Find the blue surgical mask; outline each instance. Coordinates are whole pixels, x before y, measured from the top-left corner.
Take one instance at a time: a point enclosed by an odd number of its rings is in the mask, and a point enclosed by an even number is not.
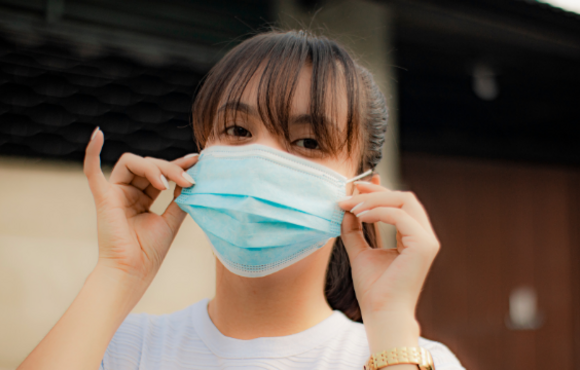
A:
[[[260,277],[274,273],[306,257],[324,245],[330,238],[339,236],[344,212],[337,205],[338,200],[346,195],[346,183],[369,174],[369,172],[350,180],[342,175],[324,166],[288,153],[265,146],[256,144],[240,146],[213,146],[201,152],[197,163],[186,172],[196,180],[196,185],[183,189],[176,202],[203,229],[210,241],[216,255],[225,267],[235,274],[247,277]]]

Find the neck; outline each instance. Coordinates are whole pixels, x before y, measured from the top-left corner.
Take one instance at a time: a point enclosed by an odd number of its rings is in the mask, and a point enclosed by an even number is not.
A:
[[[305,330],[321,322],[333,313],[324,296],[325,275],[334,239],[331,239],[326,245],[302,260],[280,271],[262,278],[246,278],[231,273],[216,258],[216,295],[209,303],[208,311],[211,319],[221,333],[226,336],[238,339],[252,339],[262,337],[271,337],[291,335]]]

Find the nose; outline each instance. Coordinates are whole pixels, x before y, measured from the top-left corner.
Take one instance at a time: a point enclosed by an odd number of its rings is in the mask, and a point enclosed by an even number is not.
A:
[[[261,124],[257,131],[253,133],[254,137],[251,143],[254,144],[258,144],[268,146],[274,149],[283,151],[288,152],[288,151],[283,141],[284,139],[278,136],[274,133],[267,129],[265,125]]]

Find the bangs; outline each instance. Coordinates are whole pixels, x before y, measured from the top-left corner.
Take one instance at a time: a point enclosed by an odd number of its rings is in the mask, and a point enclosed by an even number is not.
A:
[[[322,37],[314,36],[304,31],[284,32],[271,32],[257,35],[243,42],[230,51],[208,74],[193,104],[192,111],[192,121],[195,138],[200,149],[220,131],[225,128],[227,116],[218,114],[221,105],[241,107],[241,98],[252,78],[258,74],[256,108],[261,120],[269,131],[282,138],[289,148],[290,142],[289,125],[292,113],[291,107],[302,68],[312,67],[308,120],[322,152],[336,155],[346,147],[349,155],[362,136],[362,102],[365,89],[361,88],[360,75],[355,63],[347,52],[335,42]],[[337,113],[342,102],[346,102],[346,126],[341,127]],[[241,109],[233,109],[235,115]]]

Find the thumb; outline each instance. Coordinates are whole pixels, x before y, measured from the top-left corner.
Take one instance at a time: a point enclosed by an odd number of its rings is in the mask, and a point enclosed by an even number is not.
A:
[[[173,234],[175,236],[179,230],[179,229],[187,214],[187,213],[183,211],[175,201],[177,197],[181,192],[181,187],[176,185],[174,192],[174,199],[166,209],[162,215],[162,219],[163,218]]]
[[[351,261],[353,261],[359,253],[370,248],[364,237],[362,222],[353,214],[349,212],[345,212],[341,228],[341,238]]]
[[[100,154],[104,141],[104,135],[100,130],[98,126],[94,131],[86,148],[83,170],[88,180],[90,189],[96,201],[98,201],[104,194],[108,188],[109,184],[104,175],[101,169],[100,162]]]

